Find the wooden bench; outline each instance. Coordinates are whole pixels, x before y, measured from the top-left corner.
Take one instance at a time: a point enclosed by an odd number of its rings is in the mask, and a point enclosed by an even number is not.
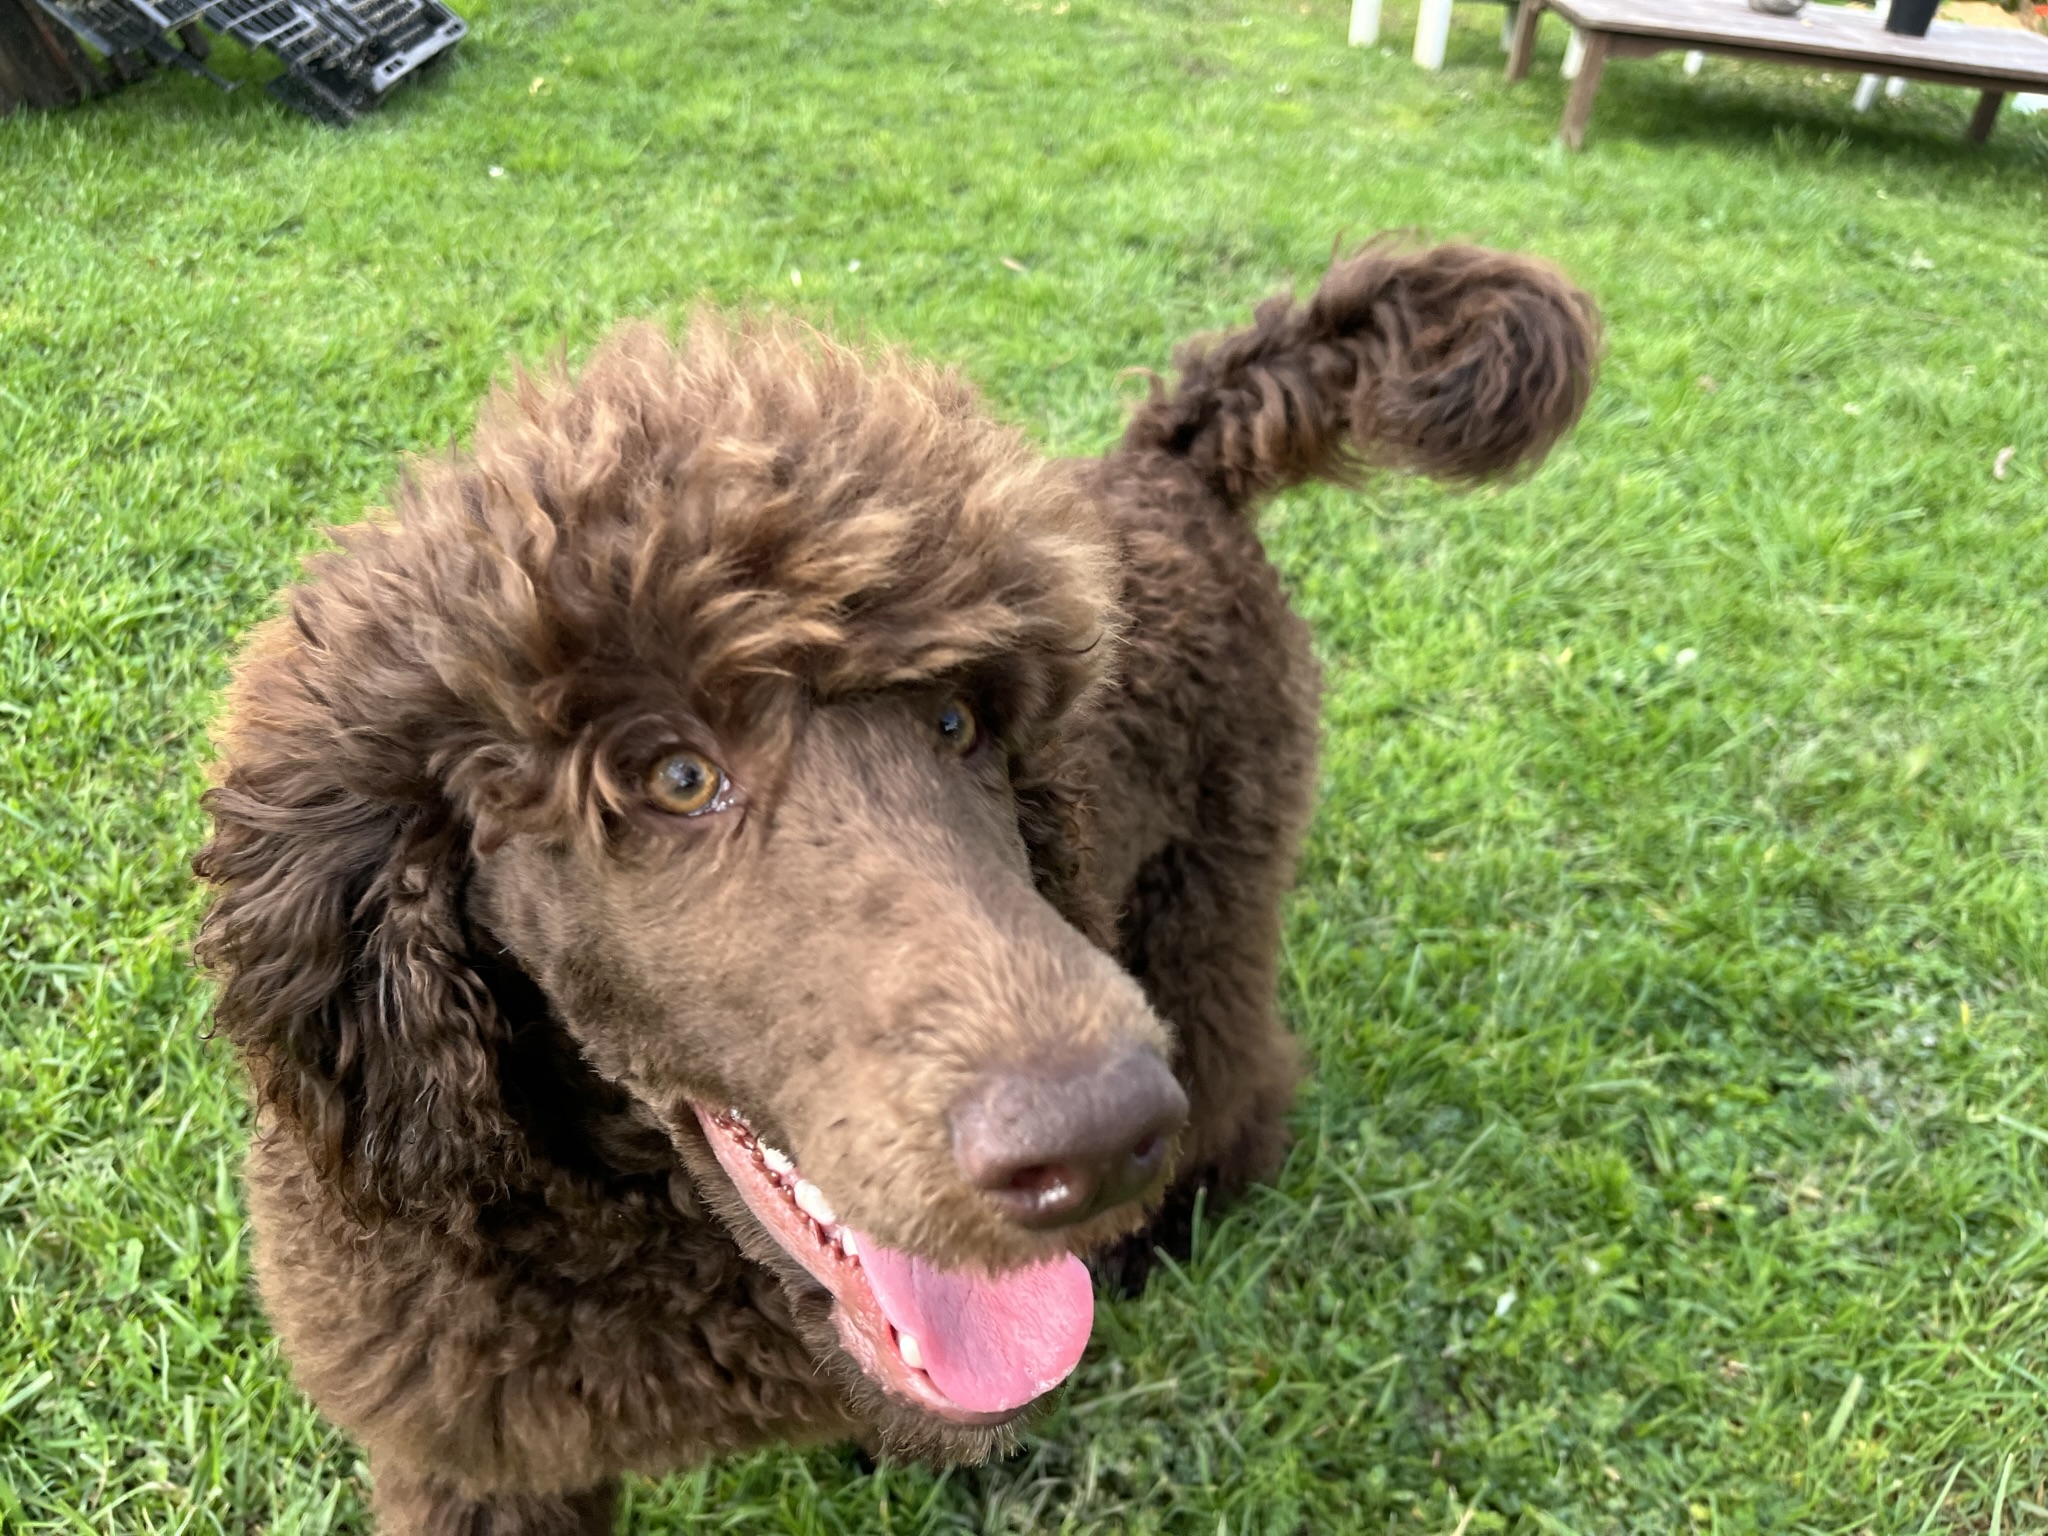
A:
[[[1968,131],[1973,142],[1986,140],[2007,92],[2048,89],[2048,39],[2023,31],[1971,27],[1936,21],[1924,39],[1885,32],[1872,12],[1833,5],[1809,5],[1798,17],[1778,17],[1750,11],[1744,0],[1521,0],[1507,67],[1509,81],[1526,78],[1542,11],[1554,10],[1584,38],[1584,56],[1568,97],[1559,136],[1574,151],[1582,146],[1605,65],[1610,58],[1643,58],[1673,49],[1810,68],[1832,67],[1979,90],[1980,99]]]

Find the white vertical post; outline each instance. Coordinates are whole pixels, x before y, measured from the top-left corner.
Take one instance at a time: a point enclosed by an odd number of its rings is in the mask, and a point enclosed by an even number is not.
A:
[[[1903,96],[1907,88],[1908,82],[1904,77],[1890,77],[1886,82],[1885,93],[1888,99],[1897,100]]]
[[[1500,36],[1500,47],[1503,52],[1512,52],[1514,27],[1517,14],[1517,6],[1511,3],[1504,5]]]
[[[1704,52],[1693,50],[1685,53],[1683,60],[1683,72],[1688,76],[1696,76],[1701,72],[1705,59]]]
[[[1874,103],[1881,77],[1871,74],[1861,76],[1852,104],[1854,111],[1867,112]],[[1888,17],[1891,0],[1876,0],[1874,11],[1874,20],[1881,28]],[[1894,78],[1889,82],[1887,94],[1894,99],[1903,92],[1904,81]]]
[[[1370,46],[1378,42],[1381,26],[1382,0],[1353,0],[1349,33],[1350,46]]]
[[[1569,80],[1576,79],[1582,67],[1586,51],[1585,35],[1575,26],[1571,31],[1560,72],[1563,78]]]
[[[1414,62],[1425,69],[1438,70],[1444,64],[1451,18],[1451,0],[1422,0],[1418,16],[1413,55]]]

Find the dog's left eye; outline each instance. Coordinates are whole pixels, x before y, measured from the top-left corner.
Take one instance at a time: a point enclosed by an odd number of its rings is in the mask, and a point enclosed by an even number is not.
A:
[[[716,765],[699,753],[678,751],[663,756],[648,772],[644,785],[650,801],[661,810],[678,815],[694,815],[714,807],[725,785],[724,775]]]
[[[935,720],[935,727],[943,749],[953,756],[966,756],[979,740],[980,728],[974,712],[964,700],[956,698],[948,701],[940,708]]]

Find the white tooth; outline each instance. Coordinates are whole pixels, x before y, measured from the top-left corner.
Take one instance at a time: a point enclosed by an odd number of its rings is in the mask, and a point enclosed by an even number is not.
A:
[[[788,1156],[769,1144],[761,1143],[758,1148],[763,1161],[770,1170],[779,1175],[785,1175],[794,1171],[794,1164]]]
[[[795,1202],[802,1211],[821,1226],[832,1226],[836,1221],[836,1214],[818,1187],[807,1180],[798,1180],[792,1191]]]
[[[899,1331],[897,1341],[900,1355],[904,1362],[913,1369],[923,1369],[923,1364],[919,1344],[914,1336],[906,1332]]]
[[[852,1229],[842,1228],[839,1233],[839,1245],[845,1256],[850,1259],[858,1257],[856,1241]]]

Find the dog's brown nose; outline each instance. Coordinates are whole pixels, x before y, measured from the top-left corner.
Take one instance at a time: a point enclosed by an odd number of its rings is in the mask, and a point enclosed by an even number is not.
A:
[[[1188,1112],[1186,1096],[1163,1061],[1150,1051],[1134,1050],[1103,1064],[1062,1072],[1011,1070],[991,1074],[953,1108],[951,1119],[956,1160],[969,1181],[992,1197],[1014,1222],[1038,1229],[1072,1225],[1140,1195],[1155,1179]]]

